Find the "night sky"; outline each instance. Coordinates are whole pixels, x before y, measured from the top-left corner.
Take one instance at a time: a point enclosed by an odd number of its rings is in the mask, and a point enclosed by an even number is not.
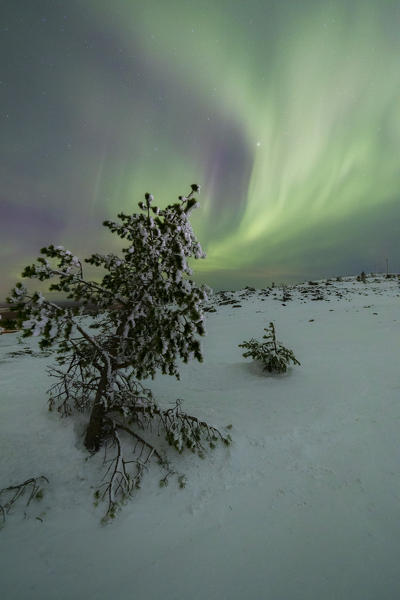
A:
[[[32,263],[42,245],[61,244],[83,258],[95,251],[116,251],[121,245],[100,223],[120,211],[133,212],[146,191],[153,193],[160,207],[189,191],[191,182],[201,184],[200,206],[191,221],[208,258],[195,262],[195,279],[222,290],[253,285],[260,288],[274,282],[291,282],[327,276],[385,270],[388,257],[390,271],[400,271],[399,229],[400,217],[400,1],[384,0],[157,0],[2,0],[0,15],[0,256],[1,260],[0,299],[4,298],[26,264]]]

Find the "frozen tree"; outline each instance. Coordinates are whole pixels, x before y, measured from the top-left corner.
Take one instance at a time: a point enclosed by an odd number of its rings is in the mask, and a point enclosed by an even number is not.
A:
[[[185,447],[203,454],[205,442],[212,446],[218,439],[228,444],[230,438],[204,422],[183,412],[180,399],[174,407],[164,410],[155,401],[151,392],[141,384],[141,380],[154,376],[157,371],[179,378],[178,360],[203,359],[199,337],[205,333],[201,303],[207,299],[208,288],[197,286],[190,278],[189,258],[199,259],[206,257],[190,225],[190,213],[198,205],[193,196],[200,186],[192,185],[190,193],[163,209],[153,205],[153,196],[146,193],[144,202],[139,202],[140,213],[118,215],[119,221],[105,221],[103,225],[127,243],[120,254],[94,254],[84,261],[102,270],[101,278],[92,281],[85,277],[83,261],[62,246],[50,246],[43,248],[35,264],[26,267],[21,276],[27,278],[52,281],[49,290],[66,296],[75,306],[62,305],[46,298],[39,292],[29,294],[23,283],[17,283],[7,301],[18,309],[18,322],[23,331],[22,337],[39,336],[41,349],[55,347],[58,366],[51,368],[50,373],[57,380],[50,389],[49,409],[57,408],[64,416],[76,410],[88,413],[89,417],[84,440],[86,448],[93,454],[102,446],[115,448],[116,453],[109,463],[109,478],[96,496],[108,498],[108,515],[113,516],[118,502],[138,487],[144,470],[151,458],[157,458],[170,473],[166,459],[153,441],[146,440],[140,429],[164,435],[167,441],[181,453]],[[133,447],[129,460],[125,459],[124,448],[128,439]]]
[[[263,337],[264,342],[260,342],[252,338],[248,341],[244,342],[238,346],[247,350],[243,355],[245,357],[251,357],[259,361],[263,364],[265,370],[272,372],[285,373],[290,362],[299,365],[301,364],[295,357],[292,350],[285,348],[276,338],[274,323],[270,321],[269,328],[264,328],[265,333]]]

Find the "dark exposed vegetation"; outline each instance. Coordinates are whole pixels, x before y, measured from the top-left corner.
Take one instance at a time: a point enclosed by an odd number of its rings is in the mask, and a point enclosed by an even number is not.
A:
[[[49,483],[48,479],[43,475],[36,477],[32,477],[21,483],[9,486],[0,490],[0,516],[2,520],[0,526],[4,524],[6,520],[6,516],[21,497],[25,497],[26,501],[26,506],[29,506],[32,500],[42,500],[44,493],[44,485]]]

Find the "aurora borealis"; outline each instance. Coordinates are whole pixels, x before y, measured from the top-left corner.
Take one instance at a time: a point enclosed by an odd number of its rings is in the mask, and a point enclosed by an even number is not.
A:
[[[1,28],[0,119],[1,175],[0,206],[1,300],[44,244],[60,243],[82,257],[94,251],[116,250],[115,242],[100,225],[121,211],[133,211],[147,190],[162,207],[189,189],[190,183],[201,183],[200,207],[193,216],[193,226],[208,258],[195,263],[195,277],[219,289],[330,276],[384,270],[387,257],[391,271],[400,271],[399,230],[400,196],[400,0],[296,0],[213,0],[139,0],[6,0],[2,2]]]

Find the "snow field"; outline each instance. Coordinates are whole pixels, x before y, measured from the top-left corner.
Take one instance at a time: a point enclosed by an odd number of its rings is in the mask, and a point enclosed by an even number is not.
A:
[[[177,469],[189,478],[183,491],[172,478],[167,488],[159,489],[157,465],[143,478],[143,486],[110,526],[100,527],[101,507],[94,508],[92,494],[102,472],[100,455],[88,461],[79,436],[84,420],[61,419],[47,410],[45,390],[52,384],[45,371],[52,358],[7,357],[8,352],[19,349],[15,334],[0,336],[0,488],[43,473],[51,480],[43,499],[26,509],[22,503],[9,515],[0,535],[2,597],[6,600],[84,598],[88,600],[116,598],[166,599],[293,600],[333,599],[392,600],[400,596],[398,558],[400,547],[400,417],[398,361],[400,338],[399,287],[397,281],[380,279],[377,283],[334,283],[329,290],[339,290],[343,299],[332,294],[322,301],[307,300],[296,285],[286,306],[270,295],[234,293],[239,308],[215,303],[218,312],[206,314],[207,335],[203,340],[204,362],[182,365],[180,382],[163,375],[148,383],[162,406],[184,398],[183,409],[221,428],[232,423],[233,446],[210,451],[204,460],[190,454],[170,454]],[[253,337],[260,339],[269,321],[274,321],[278,338],[302,363],[284,375],[266,375],[258,365],[243,357],[238,344]],[[34,340],[22,345],[35,348]]]

